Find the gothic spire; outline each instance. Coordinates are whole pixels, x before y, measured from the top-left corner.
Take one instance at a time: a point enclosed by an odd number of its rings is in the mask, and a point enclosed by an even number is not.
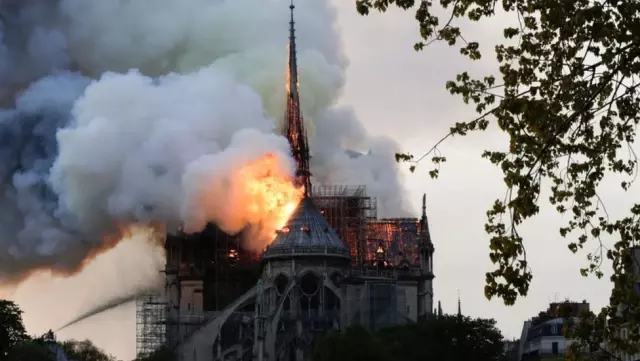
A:
[[[422,213],[420,221],[420,231],[421,241],[424,242],[424,245],[432,245],[432,241],[430,235],[427,216],[426,211],[426,192],[422,199]]]
[[[297,166],[296,175],[296,182],[299,186],[304,187],[305,196],[309,196],[311,189],[309,163],[310,157],[307,136],[304,126],[300,105],[298,83],[298,74],[295,35],[294,7],[293,0],[291,0],[290,9],[289,48],[288,58],[287,85],[287,102],[283,134],[287,137],[291,148],[291,152],[296,161]]]
[[[294,13],[295,5],[293,4],[293,0],[291,0],[290,7],[289,5],[290,10],[289,45],[289,53],[288,55],[289,59],[288,70],[289,74],[288,78],[289,93],[298,100],[298,83],[297,62],[297,58],[295,36],[295,28]]]

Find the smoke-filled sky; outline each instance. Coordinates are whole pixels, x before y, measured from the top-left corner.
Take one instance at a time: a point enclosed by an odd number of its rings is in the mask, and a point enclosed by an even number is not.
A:
[[[216,221],[225,231],[238,232],[246,226],[269,223],[269,210],[253,197],[239,195],[248,182],[258,181],[240,170],[268,154],[276,155],[270,171],[285,180],[292,175],[294,166],[288,154],[288,144],[280,134],[285,94],[287,7],[281,2],[196,0],[187,4],[174,0],[150,7],[144,2],[89,2],[84,0],[34,1],[4,6],[3,50],[0,54],[0,77],[6,85],[2,99],[7,109],[0,115],[0,133],[5,140],[0,147],[4,197],[0,199],[0,258],[0,278],[18,278],[35,269],[50,268],[58,272],[75,271],[89,255],[104,248],[131,222],[184,223],[190,232],[200,230],[207,221]],[[335,11],[320,2],[302,6],[298,13],[300,45],[299,57],[303,111],[312,141],[314,174],[318,183],[366,184],[379,201],[381,214],[406,214],[405,193],[388,154],[398,148],[391,139],[370,138],[352,113],[335,105],[344,82],[345,59],[335,26]],[[354,159],[343,153],[346,146],[372,154]],[[254,218],[246,217],[254,203],[260,208]],[[249,11],[256,6],[263,8],[260,12]]]
[[[0,273],[26,269],[33,265],[73,266],[98,240],[85,239],[86,228],[112,227],[111,219],[183,218],[185,163],[229,148],[235,137],[259,136],[276,151],[283,145],[268,135],[282,113],[288,12],[286,1],[238,0],[231,2],[196,0],[189,2],[175,0],[129,2],[62,0],[53,17],[50,9],[38,8],[24,14],[2,33],[7,49],[0,48],[0,82],[13,85],[0,90],[1,103],[10,108],[13,93],[24,91],[14,107],[0,115],[0,171],[6,196],[1,202]],[[491,133],[446,143],[441,149],[449,159],[438,181],[429,180],[426,167],[398,178],[391,156],[396,148],[421,153],[438,141],[453,122],[474,116],[471,109],[445,91],[444,83],[462,69],[481,74],[493,71],[490,51],[508,19],[466,26],[475,39],[484,44],[486,58],[471,65],[454,50],[437,44],[418,54],[411,50],[418,33],[411,14],[394,11],[385,15],[357,16],[352,0],[299,0],[297,12],[303,110],[311,130],[314,153],[312,169],[318,180],[329,183],[365,183],[378,198],[382,216],[401,216],[406,208],[417,214],[421,192],[427,192],[427,209],[436,250],[435,298],[442,301],[445,311],[454,311],[459,289],[464,313],[474,316],[495,317],[507,336],[518,336],[523,320],[537,314],[550,300],[586,299],[599,308],[607,299],[609,283],[580,277],[578,270],[584,259],[570,255],[557,230],[562,220],[549,209],[523,229],[534,277],[529,297],[506,309],[499,301],[488,302],[483,295],[484,273],[490,269],[483,226],[486,208],[504,192],[499,172],[480,158],[481,150],[503,140]],[[137,290],[155,279],[153,268],[163,263],[155,253],[144,251],[144,233],[100,256],[77,277],[53,280],[41,274],[23,284],[11,294],[25,308],[27,325],[34,333],[54,328],[101,302],[97,294],[109,297]],[[130,360],[135,352],[134,305],[129,304],[67,329],[61,337],[90,337],[117,356]],[[619,194],[603,192],[610,214],[623,202]],[[350,159],[339,149],[373,150],[369,158]],[[9,51],[11,44],[21,45],[22,52]],[[144,253],[145,257],[123,257],[133,252]],[[62,305],[71,292],[75,301]],[[31,82],[55,71],[54,76]],[[55,137],[55,128],[67,127]],[[252,127],[248,135],[241,129]]]
[[[149,251],[138,255],[148,261],[130,264],[126,256],[111,264],[113,270],[128,269],[139,277],[129,277],[116,287],[100,282],[101,292],[90,291],[78,310],[73,307],[47,317],[35,317],[39,310],[52,310],[45,304],[25,302],[27,326],[56,327],[81,313],[155,285],[160,267],[151,231],[141,231],[140,225],[162,230],[182,222],[189,231],[196,231],[211,220],[229,232],[239,232],[247,226],[274,227],[282,217],[272,199],[277,196],[284,205],[298,199],[291,183],[294,167],[285,138],[280,136],[285,99],[288,4],[284,1],[237,0],[232,2],[207,0],[148,2],[95,2],[83,0],[3,1],[0,58],[0,79],[3,85],[0,95],[0,158],[0,279],[15,300],[32,297],[32,285],[43,282],[42,270],[69,277],[64,282],[76,282],[112,257],[100,254],[112,248],[112,254],[147,240]],[[337,104],[345,83],[347,62],[337,27],[337,11],[324,0],[301,5],[297,11],[301,102],[312,149],[312,168],[315,184],[368,185],[369,194],[377,198],[379,216],[408,216],[410,206],[392,153],[400,149],[393,138],[370,136],[351,108]],[[258,238],[245,246],[259,250],[264,246]],[[367,153],[357,158],[346,155],[346,149]],[[90,265],[80,276],[70,277]],[[56,298],[52,295],[31,300]]]

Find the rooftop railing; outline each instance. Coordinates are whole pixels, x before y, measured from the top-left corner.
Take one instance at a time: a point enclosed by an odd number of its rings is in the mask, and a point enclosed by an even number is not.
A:
[[[392,278],[396,278],[401,276],[405,276],[418,277],[426,275],[420,268],[395,268],[389,269],[373,268],[368,269],[352,269],[349,274],[353,277],[369,277]]]
[[[291,246],[270,246],[266,248],[263,254],[263,258],[268,258],[289,256],[339,256],[343,258],[350,259],[350,250],[342,247],[326,246],[312,246],[295,245]]]

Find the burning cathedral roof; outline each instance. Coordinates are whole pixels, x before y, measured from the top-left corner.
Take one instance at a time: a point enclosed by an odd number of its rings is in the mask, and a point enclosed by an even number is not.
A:
[[[285,226],[277,232],[277,236],[264,252],[263,259],[298,256],[298,257],[311,256],[324,256],[345,258],[350,259],[349,247],[340,239],[335,230],[331,228],[323,216],[309,197],[305,197],[300,203]]]

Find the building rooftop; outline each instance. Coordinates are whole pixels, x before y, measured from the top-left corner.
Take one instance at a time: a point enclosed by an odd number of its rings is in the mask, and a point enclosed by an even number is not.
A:
[[[297,257],[320,256],[331,257],[337,257],[346,259],[350,259],[350,252],[348,246],[340,239],[335,230],[330,227],[328,223],[310,198],[305,197],[300,203],[285,226],[277,232],[277,235],[273,241],[267,248],[263,254],[262,259]]]

